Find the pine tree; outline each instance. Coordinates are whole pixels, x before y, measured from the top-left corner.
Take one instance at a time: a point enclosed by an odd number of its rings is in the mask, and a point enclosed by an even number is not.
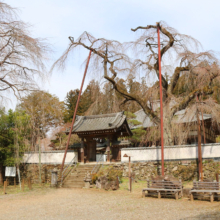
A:
[[[67,94],[65,101],[64,100],[65,110],[66,110],[64,114],[64,121],[67,122],[71,121],[73,117],[77,101],[79,93],[79,90],[77,89],[73,90],[70,90]],[[79,116],[82,111],[82,109],[80,105],[79,105],[77,113]]]

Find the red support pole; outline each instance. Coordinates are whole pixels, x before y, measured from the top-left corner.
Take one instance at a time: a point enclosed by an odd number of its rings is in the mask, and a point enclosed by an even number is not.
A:
[[[159,23],[157,28],[158,40],[158,56],[159,72],[159,76],[160,92],[160,110],[161,126],[161,160],[162,171],[161,173],[163,177],[164,175],[164,149],[163,132],[163,104],[162,99],[163,95],[162,88],[162,83],[161,66],[161,60],[160,43],[160,30]]]
[[[82,90],[84,83],[84,82],[86,75],[89,63],[91,55],[91,51],[92,53],[91,49],[90,51],[87,62],[86,67],[84,73],[84,75],[82,81],[80,90],[77,101],[73,117],[71,126],[69,134],[67,143],[63,159],[60,172],[61,174],[64,166],[65,161],[68,148],[70,139],[71,138],[71,134],[72,132],[73,126],[75,122],[76,115],[79,103],[82,91]]]
[[[197,122],[198,130],[197,128],[198,138],[198,157],[199,173],[199,180],[202,181],[203,181],[203,174],[202,159],[202,155],[201,140],[201,132],[200,121],[198,109],[198,105],[197,107],[197,111],[196,114],[197,118]],[[198,96],[197,94],[196,99],[196,106],[198,102],[199,101]]]
[[[204,144],[206,144],[206,140],[205,131],[204,121],[203,116],[203,107],[201,110],[202,115],[202,119],[203,131]],[[200,102],[202,102],[201,97],[200,95]]]

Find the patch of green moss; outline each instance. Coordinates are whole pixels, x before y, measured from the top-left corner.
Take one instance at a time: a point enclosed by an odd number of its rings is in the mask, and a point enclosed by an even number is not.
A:
[[[124,115],[127,115],[125,116],[129,119],[136,118],[136,115],[131,112],[127,111],[126,112],[125,110]]]
[[[92,178],[92,183],[96,183],[94,182],[100,177],[106,176],[109,181],[115,181],[119,176],[120,182],[122,179],[122,174],[123,174],[122,170],[115,169],[113,166],[103,166],[98,172],[98,173],[93,175]]]
[[[128,120],[128,123],[133,125],[134,126],[142,124],[142,123],[135,119],[130,119],[132,120]]]

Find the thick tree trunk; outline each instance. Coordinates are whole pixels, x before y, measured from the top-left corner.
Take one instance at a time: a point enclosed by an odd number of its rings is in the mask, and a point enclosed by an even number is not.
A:
[[[172,125],[171,123],[172,117],[169,113],[165,111],[164,114],[165,112],[164,116],[165,114],[164,121],[164,146],[170,146],[174,145],[174,141],[172,133]]]

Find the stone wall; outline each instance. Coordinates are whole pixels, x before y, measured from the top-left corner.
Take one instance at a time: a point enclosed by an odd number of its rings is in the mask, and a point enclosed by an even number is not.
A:
[[[25,179],[30,177],[32,181],[32,183],[39,183],[39,166],[36,164],[24,164],[20,166],[20,171],[21,179]],[[41,177],[42,183],[51,183],[51,173],[55,168],[58,172],[58,176],[59,175],[61,167],[61,165],[52,165],[46,164],[48,165],[42,165],[41,170]]]
[[[173,161],[165,162],[165,175],[171,175],[180,179],[183,181],[188,181],[197,180],[198,178],[197,162],[195,161],[185,160],[187,161]],[[146,180],[156,176],[161,174],[161,164],[157,162],[136,162],[131,164],[131,170],[136,179],[141,180]],[[216,177],[216,173],[220,173],[220,161],[214,161],[212,158],[207,160],[203,160],[203,169],[204,179],[210,178],[214,180]],[[31,177],[33,183],[39,183],[39,166],[36,164],[24,164],[20,166],[21,179]],[[54,165],[44,164],[41,169],[42,169],[41,175],[42,183],[51,183],[51,173],[54,168],[56,168],[59,175],[61,165]],[[128,177],[128,173],[129,169],[128,163],[113,163],[104,166],[111,166],[115,169],[123,171],[123,177]]]
[[[194,161],[177,161],[165,162],[165,175],[171,175],[180,179],[183,181],[187,181],[196,180],[198,179],[198,174],[197,163],[194,159]],[[136,179],[143,180],[151,179],[151,177],[154,177],[161,174],[161,164],[157,162],[138,162],[136,163],[131,163],[131,168],[132,172]],[[207,160],[203,160],[203,169],[204,179],[210,178],[214,180],[216,177],[216,173],[220,173],[220,162],[215,162],[211,159]],[[113,164],[114,169],[119,169],[123,171],[123,176],[127,178],[129,169],[128,167],[128,163],[116,163],[118,164]]]

